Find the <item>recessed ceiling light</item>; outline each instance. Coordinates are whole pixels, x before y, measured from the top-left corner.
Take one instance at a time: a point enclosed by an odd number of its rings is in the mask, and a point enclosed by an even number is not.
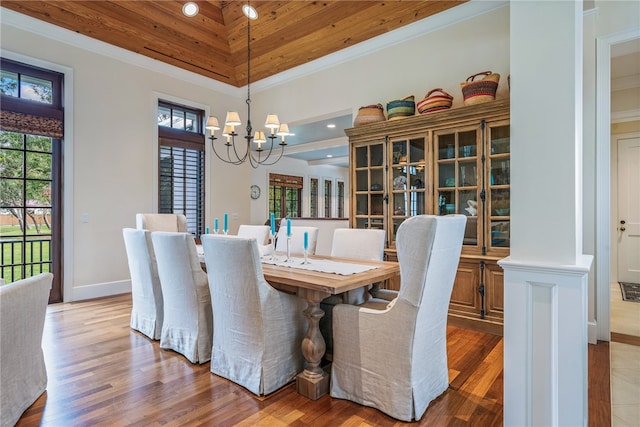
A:
[[[332,129],[336,127],[336,125],[331,123],[332,124],[327,124],[327,128],[328,128]]]
[[[188,17],[192,17],[198,14],[199,9],[198,5],[194,2],[188,2],[183,5],[182,10],[183,14]]]
[[[247,4],[242,6],[242,10],[244,15],[248,17],[250,19],[255,20],[258,18],[258,14],[256,9],[252,6],[251,6]]]
[[[327,158],[331,158],[334,156],[330,154],[327,154],[326,156]]]

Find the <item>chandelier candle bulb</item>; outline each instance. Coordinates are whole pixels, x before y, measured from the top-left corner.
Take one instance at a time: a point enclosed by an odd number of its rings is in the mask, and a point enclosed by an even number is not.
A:
[[[285,139],[290,133],[289,129],[288,124],[284,123],[280,125],[280,126],[277,133],[278,136],[281,136],[282,140],[281,145],[286,145]]]
[[[231,126],[225,125],[223,132],[223,136],[225,136],[226,137],[227,145],[230,145],[231,137],[234,130],[233,126]]]

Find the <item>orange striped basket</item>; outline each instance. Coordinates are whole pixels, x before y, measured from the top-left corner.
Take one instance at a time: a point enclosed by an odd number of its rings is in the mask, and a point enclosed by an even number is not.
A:
[[[463,99],[464,105],[472,105],[495,100],[497,88],[499,83],[500,75],[489,71],[478,73],[467,78],[466,82],[460,84],[463,95]],[[485,76],[480,80],[476,80],[474,79],[479,76]]]
[[[452,106],[453,97],[441,88],[437,88],[433,89],[427,93],[424,99],[416,103],[416,107],[419,113],[422,114],[448,109]]]

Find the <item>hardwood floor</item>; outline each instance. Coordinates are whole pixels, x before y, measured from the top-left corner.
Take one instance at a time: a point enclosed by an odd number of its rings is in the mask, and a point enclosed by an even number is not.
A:
[[[372,408],[325,396],[316,401],[308,400],[295,392],[292,384],[267,397],[257,398],[240,386],[209,373],[209,363],[194,365],[177,353],[160,349],[158,344],[129,328],[131,301],[129,293],[90,301],[49,305],[43,342],[49,379],[47,391],[23,415],[17,426],[161,426],[207,425],[212,426],[386,426],[406,425]],[[411,424],[421,426],[502,426],[503,410],[503,341],[501,337],[460,328],[448,327],[448,349],[450,373],[450,388],[430,405],[421,421]],[[590,399],[589,418],[591,426],[610,426],[609,370],[608,343],[589,346]]]

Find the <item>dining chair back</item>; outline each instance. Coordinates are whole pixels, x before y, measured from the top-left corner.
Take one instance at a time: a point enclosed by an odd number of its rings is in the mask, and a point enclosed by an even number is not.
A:
[[[48,381],[42,343],[47,306],[53,277],[52,273],[41,273],[37,275],[0,286],[0,426],[13,426],[18,422],[22,415],[45,391]]]
[[[167,214],[145,213],[138,213],[136,216],[136,229],[145,229],[151,231],[185,232],[187,231],[187,220],[185,215],[181,214]]]
[[[331,251],[331,256],[367,260],[384,260],[385,238],[386,234],[384,230],[372,229],[344,228],[334,229]],[[332,316],[333,307],[338,303],[361,304],[370,299],[369,290],[373,284],[325,298],[321,303],[321,308],[325,313],[319,323],[322,334],[325,340],[327,354],[331,357],[333,349]]]
[[[243,224],[239,226],[237,235],[240,237],[256,238],[258,245],[267,245],[269,242],[269,232],[270,228],[266,225],[249,225]]]
[[[303,311],[306,305],[301,299],[293,295],[275,290],[264,278],[256,239],[219,235],[203,235],[202,240],[213,308],[215,328],[210,365],[211,372],[241,385],[256,395],[269,394],[293,380],[303,367],[303,358],[300,347],[306,327]]]
[[[164,312],[162,291],[158,274],[156,260],[150,231],[130,228],[123,228],[123,235],[131,279],[132,299],[132,306],[130,324],[131,328],[138,331],[154,340],[160,340]]]
[[[304,254],[304,233],[308,232],[308,255],[314,255],[315,253],[318,235],[318,227],[298,226],[291,226],[291,246],[290,250],[291,254]],[[280,252],[286,252],[287,248],[287,232],[286,221],[282,220],[277,234],[275,251]]]
[[[382,310],[344,304],[336,305],[333,311],[333,331],[334,347],[332,368],[331,397],[351,400],[366,406],[374,407],[395,418],[405,421],[419,420],[431,401],[447,390],[449,376],[447,360],[446,333],[448,308],[461,250],[466,220],[465,215],[452,215],[442,216],[420,215],[406,219],[398,229],[396,243],[401,283],[397,298]]]
[[[184,355],[192,363],[204,363],[210,360],[212,338],[213,334],[213,320],[211,300],[208,285],[207,275],[202,269],[197,253],[194,237],[190,233],[168,232],[151,232],[153,247],[156,257],[163,298],[164,315],[159,347],[173,350]]]
[[[386,233],[384,230],[372,229],[346,228],[339,228],[334,230],[331,252],[331,257],[340,257],[361,259],[368,260],[383,260],[384,256],[385,240]]]

